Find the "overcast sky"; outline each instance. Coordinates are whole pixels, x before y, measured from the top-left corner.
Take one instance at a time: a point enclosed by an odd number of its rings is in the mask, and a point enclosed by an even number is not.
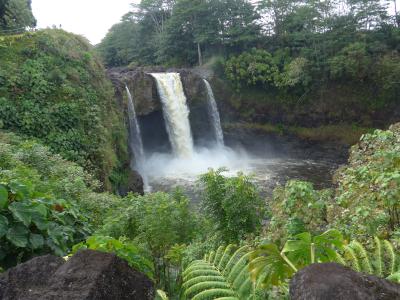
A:
[[[130,10],[130,3],[137,3],[141,0],[33,0],[32,3],[33,12],[38,22],[38,28],[43,28],[50,27],[54,25],[59,26],[60,24],[64,30],[83,35],[90,40],[92,44],[98,44],[112,25],[120,21],[121,17]],[[390,11],[393,12],[393,1],[390,1]],[[396,0],[398,4],[398,9],[400,9],[400,0]]]
[[[45,28],[54,25],[59,26],[68,31],[83,35],[87,38],[94,44],[99,43],[111,26],[119,21],[123,15],[130,10],[130,3],[139,2],[134,0],[33,0],[32,3],[33,12],[38,22],[38,28]]]

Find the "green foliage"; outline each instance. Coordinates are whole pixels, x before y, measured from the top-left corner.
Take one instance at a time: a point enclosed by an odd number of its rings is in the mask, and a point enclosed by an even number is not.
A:
[[[33,33],[27,33],[18,38],[8,37],[0,41],[0,106],[0,119],[3,125],[3,129],[11,130],[24,135],[37,138],[47,145],[56,153],[67,159],[78,163],[93,174],[104,183],[104,188],[110,190],[109,176],[118,163],[116,153],[123,152],[118,150],[120,141],[126,141],[126,132],[121,114],[117,109],[113,96],[113,90],[111,84],[106,78],[104,69],[96,57],[87,41],[80,37],[65,32],[61,30],[44,30]]]
[[[273,86],[276,79],[279,75],[279,69],[271,54],[265,50],[257,49],[251,49],[253,50],[243,53],[236,57],[231,57],[226,63],[225,70],[227,78],[234,84],[237,89],[240,89],[244,85],[259,85],[267,87],[269,86]]]
[[[53,199],[41,194],[37,191],[33,190],[17,181],[4,182],[0,180],[0,264],[4,267],[8,267],[37,255],[51,253],[61,256],[65,255],[73,245],[86,237],[90,232],[87,217],[81,212],[76,203],[63,200]]]
[[[260,197],[256,186],[251,182],[251,178],[243,174],[239,174],[234,177],[225,177],[221,174],[225,169],[211,170],[207,173],[200,176],[200,182],[202,194],[202,199],[201,206],[205,216],[213,222],[215,229],[221,233],[221,238],[228,242],[237,242],[249,234],[256,234],[260,229],[264,211],[263,210],[264,204]]]
[[[400,126],[396,124],[386,131],[378,130],[371,134],[367,134],[362,137],[358,145],[353,147],[350,154],[349,165],[338,171],[336,175],[338,186],[336,193],[335,202],[329,209],[329,221],[334,227],[341,228],[346,235],[362,239],[376,235],[382,238],[389,238],[399,234],[400,222],[400,204],[398,200],[400,196]]]
[[[0,34],[14,34],[19,32],[23,32],[27,27],[36,27],[36,21],[32,13],[31,0],[3,0],[0,4]]]
[[[194,238],[196,227],[196,215],[190,210],[188,199],[178,190],[171,194],[162,193],[162,192],[147,194],[143,196],[137,196],[131,195],[125,198],[114,207],[110,212],[109,217],[105,220],[105,224],[99,232],[102,235],[110,236],[116,238],[124,237],[143,247],[149,254],[152,258],[155,269],[155,275],[158,285],[164,290],[169,293],[173,288],[171,271],[177,268],[182,258],[183,247],[176,245],[188,244]],[[179,282],[179,278],[174,278],[175,281]]]
[[[237,299],[252,299],[253,290],[248,269],[250,249],[247,245],[239,248],[231,244],[226,247],[220,246],[216,252],[212,252],[203,259],[194,261],[187,267],[183,273],[183,283],[182,287],[183,291],[184,299]]]
[[[331,76],[336,79],[343,78],[363,81],[368,75],[371,70],[372,61],[372,57],[368,55],[367,51],[367,47],[365,43],[356,42],[347,46],[340,51],[340,53],[331,59],[330,64]]]
[[[354,240],[348,245],[346,245],[341,233],[337,230],[331,229],[318,236],[313,236],[307,232],[296,235],[293,239],[289,239],[281,250],[273,243],[262,244],[252,253],[249,267],[252,279],[256,288],[270,289],[275,286],[286,290],[290,278],[299,270],[304,267],[313,263],[336,262],[350,267],[359,272],[363,272],[398,281],[397,275],[399,271],[400,267],[398,263],[398,254],[395,253],[393,245],[388,241],[382,241],[375,237],[375,251],[368,250],[360,243]]]
[[[269,238],[275,241],[283,241],[305,231],[310,232],[314,234],[322,232],[327,225],[326,216],[326,208],[331,192],[328,190],[318,191],[314,189],[312,183],[301,181],[293,180],[287,182],[284,187],[279,186],[274,189],[272,200],[269,205],[269,213],[271,217],[267,231]]]
[[[281,251],[275,243],[269,243],[260,245],[252,254],[252,260],[249,267],[252,279],[257,288],[270,288],[273,286],[287,287],[288,281],[298,270],[310,264],[315,263],[334,261],[340,261],[340,257],[335,250],[343,248],[343,238],[339,231],[335,230],[328,230],[322,234],[314,237],[308,232],[301,233],[288,240]]]
[[[154,268],[152,263],[148,259],[144,257],[142,251],[136,246],[132,243],[122,238],[118,240],[110,237],[104,236],[99,236],[95,235],[90,237],[84,242],[74,245],[71,255],[82,249],[88,249],[111,253],[113,253],[119,257],[127,261],[131,267],[147,275],[148,277],[153,278],[154,276]]]

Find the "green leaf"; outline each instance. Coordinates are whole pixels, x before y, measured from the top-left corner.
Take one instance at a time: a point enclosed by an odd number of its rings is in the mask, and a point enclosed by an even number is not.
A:
[[[8,202],[8,190],[2,185],[0,185],[0,209],[2,209],[6,207]]]
[[[48,223],[47,219],[42,216],[41,214],[37,213],[33,213],[31,217],[31,220],[39,230],[44,230],[48,229]]]
[[[27,203],[19,202],[14,202],[9,205],[9,209],[12,213],[15,219],[16,219],[21,222],[26,226],[28,227],[30,225],[32,216],[32,212],[31,208]]]
[[[9,241],[16,246],[22,248],[27,246],[28,242],[28,235],[29,231],[28,230],[24,225],[20,224],[14,224],[8,231],[6,236]]]
[[[44,239],[42,235],[38,234],[35,234],[31,233],[29,239],[30,244],[32,249],[37,249],[43,247],[44,243]]]
[[[29,192],[28,188],[24,185],[16,182],[13,182],[9,184],[12,193],[16,195],[16,197],[18,200],[22,200],[28,198],[30,193]]]
[[[0,238],[4,236],[7,233],[8,229],[8,219],[4,216],[0,215]]]

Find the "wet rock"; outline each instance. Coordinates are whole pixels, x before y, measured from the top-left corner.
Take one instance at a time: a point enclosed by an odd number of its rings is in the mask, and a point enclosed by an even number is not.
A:
[[[7,300],[56,300],[77,300],[85,299],[89,300],[124,299],[150,300],[154,298],[154,283],[144,275],[134,270],[123,260],[112,254],[89,250],[79,252],[66,262],[59,258],[49,255],[36,258],[9,270],[0,277],[0,299]]]
[[[126,196],[129,192],[136,193],[142,195],[144,194],[144,185],[142,177],[138,172],[133,170],[129,170],[128,172],[127,183],[120,186],[118,190],[119,191],[119,195],[124,196]]]
[[[323,264],[313,264],[299,271],[290,282],[290,298],[293,300],[382,300],[391,300],[400,299],[400,285],[374,276],[356,272],[344,266],[334,263],[327,263]]]

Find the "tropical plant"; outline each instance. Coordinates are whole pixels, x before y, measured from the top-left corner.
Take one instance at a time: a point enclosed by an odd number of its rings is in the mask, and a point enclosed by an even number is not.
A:
[[[275,243],[268,243],[260,245],[251,255],[252,259],[249,266],[252,279],[257,288],[269,288],[273,286],[278,286],[287,289],[287,280],[293,276],[298,270],[310,264],[314,263],[334,261],[339,261],[340,257],[335,250],[343,248],[343,239],[341,233],[336,230],[328,230],[322,234],[313,237],[310,233],[306,232],[296,235],[294,238],[287,241],[281,251]]]
[[[261,227],[261,223],[264,213],[264,203],[260,196],[256,186],[255,186],[250,177],[240,173],[233,177],[226,177],[223,175],[224,169],[210,170],[208,173],[201,175],[199,180],[201,188],[201,207],[205,217],[211,220],[215,227],[215,229],[221,233],[221,237],[227,242],[237,242],[244,238],[247,234],[257,234]]]
[[[28,259],[33,256],[48,253],[52,253],[59,256],[62,256],[69,252],[72,246],[83,239],[90,234],[90,230],[86,216],[82,214],[77,205],[72,202],[58,199],[52,199],[38,193],[17,181],[0,182],[0,264],[6,268]]]
[[[310,233],[302,233],[287,241],[281,251],[275,243],[269,243],[260,245],[256,250],[252,252],[251,259],[249,266],[251,276],[256,288],[270,288],[274,286],[287,290],[288,281],[297,271],[312,263],[336,262],[350,267],[359,272],[363,272],[386,278],[395,281],[399,281],[399,276],[400,266],[398,262],[398,254],[396,254],[393,246],[388,240],[382,241],[375,237],[375,247],[374,251],[368,249],[356,240],[346,245],[341,233],[337,230],[331,229],[320,235],[312,237]]]
[[[130,266],[135,269],[145,274],[150,278],[154,278],[154,267],[151,261],[146,258],[141,250],[136,246],[134,244],[123,238],[121,238],[118,240],[111,237],[105,236],[101,236],[95,235],[88,238],[84,242],[74,245],[72,249],[71,255],[82,249],[88,249],[111,253],[113,253],[119,257],[127,261]]]
[[[183,273],[183,282],[182,289],[184,299],[191,299],[195,300],[208,299],[229,299],[233,300],[246,299],[250,299],[254,293],[248,269],[250,259],[251,249],[249,246],[243,246],[239,248],[232,244],[226,247],[220,246],[216,252],[212,251],[201,260],[196,260],[189,264]]]
[[[313,234],[322,233],[327,225],[326,216],[326,207],[332,193],[328,190],[319,191],[314,189],[313,184],[309,182],[294,180],[290,180],[283,186],[279,186],[274,189],[272,198],[269,202],[269,209],[270,221],[267,230],[268,237],[274,241],[279,241],[283,242],[287,239],[291,238],[302,232],[309,232]]]

